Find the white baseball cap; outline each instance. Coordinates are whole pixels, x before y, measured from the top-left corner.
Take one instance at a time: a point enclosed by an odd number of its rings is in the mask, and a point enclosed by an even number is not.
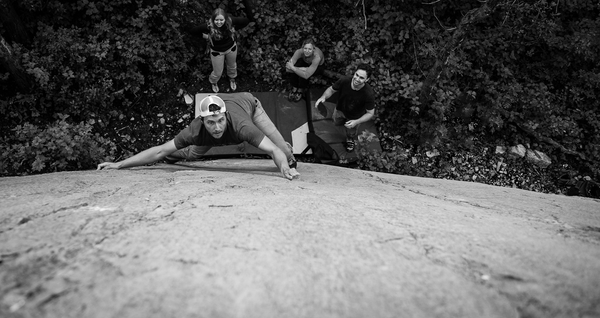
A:
[[[209,95],[203,99],[200,103],[200,117],[206,117],[226,112],[226,106],[224,101],[219,97],[215,95]]]

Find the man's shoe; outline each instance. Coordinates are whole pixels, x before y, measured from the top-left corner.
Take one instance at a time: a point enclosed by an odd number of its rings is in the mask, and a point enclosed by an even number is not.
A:
[[[232,78],[231,80],[230,78],[230,85],[231,91],[234,91],[234,93],[237,89],[236,80]]]
[[[347,152],[352,152],[354,150],[355,146],[355,141],[353,139],[349,138],[348,138],[346,142],[346,148]]]
[[[214,93],[218,93],[219,92],[219,88],[217,83],[212,83],[212,89]]]

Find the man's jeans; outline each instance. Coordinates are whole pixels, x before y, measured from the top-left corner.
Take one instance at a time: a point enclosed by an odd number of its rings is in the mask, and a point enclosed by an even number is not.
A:
[[[336,108],[333,113],[332,117],[335,126],[343,126],[348,119],[346,117],[342,112],[337,110],[337,108]],[[357,127],[351,128],[346,128],[345,126],[346,137],[349,139],[355,139],[357,135],[358,128],[360,125],[355,126]]]

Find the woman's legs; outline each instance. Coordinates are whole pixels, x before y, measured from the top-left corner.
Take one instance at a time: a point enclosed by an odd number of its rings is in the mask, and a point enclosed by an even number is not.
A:
[[[307,88],[309,83],[308,79],[305,79],[301,77],[294,73],[293,72],[292,77],[295,83],[292,83],[292,86],[298,88],[303,89]],[[311,66],[302,59],[298,59],[294,65],[296,67],[301,67],[305,68]]]
[[[214,50],[211,54],[212,71],[209,77],[209,81],[211,84],[215,84],[218,82],[222,75],[224,63],[225,56],[218,52],[214,52]],[[213,55],[216,54],[218,55]]]
[[[300,77],[294,73],[291,73],[287,76],[289,76],[289,80],[291,85],[291,89],[288,98],[291,102],[298,102],[301,98],[301,94],[300,94],[298,86],[299,86],[299,81]]]
[[[298,88],[299,84],[298,82],[299,82],[300,77],[294,73],[290,73],[289,76],[289,81],[291,85],[294,89]]]
[[[322,75],[324,73],[325,69],[324,65],[319,65],[315,71],[312,76],[318,75]]]
[[[235,91],[237,90],[237,86],[235,80],[237,76],[237,66],[236,62],[237,54],[237,46],[234,46],[231,51],[225,54],[225,59],[227,70],[227,74],[229,78],[231,91]]]
[[[227,76],[231,79],[235,79],[237,76],[237,65],[236,61],[237,55],[237,45],[235,45],[230,51],[225,53],[225,61],[227,69]]]

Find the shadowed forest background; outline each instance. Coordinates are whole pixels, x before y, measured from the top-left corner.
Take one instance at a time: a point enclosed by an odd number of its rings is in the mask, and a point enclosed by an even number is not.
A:
[[[384,152],[373,153],[359,149],[361,169],[419,176],[474,181],[538,191],[599,197],[600,153],[600,3],[596,0],[525,1],[521,0],[456,1],[360,0],[305,1],[277,0],[116,0],[110,1],[0,0],[0,175],[8,176],[70,170],[92,169],[102,160],[118,160],[171,139],[193,119],[193,110],[183,103],[179,91],[209,91],[208,76],[212,68],[202,39],[189,33],[191,28],[205,23],[213,10],[221,5],[233,16],[249,18],[250,23],[238,31],[240,51],[238,55],[239,91],[285,91],[288,87],[282,76],[285,62],[306,37],[313,37],[326,56],[325,67],[330,72],[349,75],[358,63],[367,62],[375,70],[369,83],[376,92],[376,122]],[[545,168],[496,152],[496,148],[520,145],[546,153],[553,162]],[[331,85],[335,79],[323,77],[313,79],[313,85]]]

